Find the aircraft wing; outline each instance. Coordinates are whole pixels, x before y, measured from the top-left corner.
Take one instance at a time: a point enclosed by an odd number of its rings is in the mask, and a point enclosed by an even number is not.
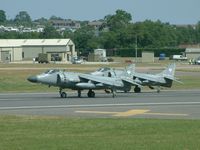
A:
[[[111,86],[122,87],[123,85],[122,80],[118,79],[119,78],[114,78],[108,77],[98,76],[87,74],[80,74],[79,76],[81,79],[90,81],[97,84],[97,83],[101,83],[105,85],[106,86]]]
[[[140,80],[144,80],[152,82],[161,82],[159,83],[165,82],[158,77],[158,78],[153,77],[149,74],[138,73],[134,73],[133,77],[134,75],[134,77],[139,79]]]
[[[129,83],[133,85],[138,85],[136,86],[142,87],[142,85],[133,80],[129,78],[123,77],[121,77],[122,81]]]

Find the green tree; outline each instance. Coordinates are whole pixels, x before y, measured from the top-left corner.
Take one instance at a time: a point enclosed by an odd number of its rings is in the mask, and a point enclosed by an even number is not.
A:
[[[18,25],[31,26],[32,23],[30,15],[25,11],[20,11],[19,14],[17,14],[14,20],[14,22]]]
[[[134,31],[137,37],[138,44],[140,47],[153,48],[154,48],[173,47],[177,45],[177,37],[175,28],[169,24],[160,22],[159,20],[155,22],[148,20],[134,24]]]
[[[63,18],[55,16],[54,14],[53,16],[51,16],[49,20],[65,20]]]
[[[183,26],[179,27],[176,27],[177,37],[178,35],[178,40],[180,44],[193,44],[198,43],[197,29],[193,28],[195,27],[189,26]]]
[[[111,31],[115,31],[121,28],[127,27],[128,24],[130,24],[130,22],[132,19],[132,18],[131,14],[130,14],[125,11],[121,10],[117,10],[115,15],[108,15],[104,18],[107,26]]]
[[[6,17],[5,12],[4,10],[0,10],[0,23],[4,23],[6,21]]]
[[[100,42],[103,48],[107,49],[111,49],[119,47],[116,45],[118,45],[117,36],[115,32],[111,31],[110,32],[106,32],[101,34],[100,38]]]
[[[197,38],[196,36],[197,40],[197,43],[200,43],[200,20],[197,24],[196,30],[197,34]]]
[[[61,38],[62,37],[61,34],[60,35],[58,31],[56,31],[56,30],[52,25],[48,24],[45,26],[45,27],[43,32],[41,33],[40,34],[40,38],[44,38],[48,39],[53,38]]]
[[[94,33],[95,32],[93,28],[89,26],[84,26],[86,27],[83,27],[75,31],[74,36],[74,41],[78,50],[82,52],[87,51],[89,50],[91,45],[90,44],[89,42],[91,42],[91,39],[95,38]],[[87,45],[89,44],[90,46]]]
[[[34,22],[40,25],[44,25],[48,24],[48,20],[47,19],[42,17],[43,18],[41,18],[34,20]]]

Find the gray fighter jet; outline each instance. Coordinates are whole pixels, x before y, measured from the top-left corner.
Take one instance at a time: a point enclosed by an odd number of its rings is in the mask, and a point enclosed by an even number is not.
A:
[[[170,64],[165,70],[160,73],[156,74],[143,73],[139,73],[135,71],[135,66],[136,65],[132,64],[127,67],[130,72],[132,72],[131,74],[134,81],[140,85],[141,86],[135,85],[134,92],[136,93],[140,93],[141,91],[141,87],[143,86],[147,86],[152,89],[157,89],[158,94],[160,91],[160,87],[166,87],[170,88],[172,85],[173,81],[175,81],[181,83],[183,83],[179,81],[174,77],[175,71],[176,66],[174,62],[173,64]],[[100,68],[96,71],[91,73],[91,74],[101,76],[108,76],[115,73],[117,77],[118,76],[122,76],[121,75],[123,71],[122,70],[118,70],[110,68]]]
[[[113,77],[113,76],[120,77],[125,75],[124,72],[127,72],[128,77],[132,78],[135,70],[135,64],[131,64],[126,67],[124,68],[126,69],[113,69],[115,68],[104,67],[100,68],[95,71],[90,73],[92,75],[98,76]],[[130,91],[131,89],[131,87],[127,88],[122,89],[124,90],[120,90],[125,92],[125,93]],[[141,85],[138,86],[139,85],[134,85],[136,86],[141,87]]]
[[[113,97],[115,97],[116,91],[117,90],[123,90],[130,89],[132,85],[135,85],[140,86],[139,84],[135,82],[132,78],[132,74],[129,70],[124,70],[123,74],[119,77],[114,74],[110,77],[91,75],[93,74],[88,74],[73,72],[66,72],[58,70],[49,70],[41,74],[35,76],[31,76],[26,79],[29,81],[35,83],[40,83],[45,84],[49,86],[54,86],[59,87],[59,91],[61,99],[62,98],[66,98],[67,96],[66,92],[63,91],[63,89],[67,88],[78,91],[78,97],[81,97],[81,91],[84,90],[89,90],[87,95],[89,96],[87,97],[95,97],[95,93],[93,90],[99,89],[103,89],[106,91],[111,90]]]
[[[158,94],[160,92],[160,88],[163,87],[171,88],[172,86],[173,81],[175,81],[181,83],[183,82],[176,80],[178,79],[174,76],[175,74],[176,63],[172,63],[164,70],[160,73],[156,74],[140,73],[134,71],[133,76],[134,81],[135,81],[139,84],[144,85],[142,86],[147,86],[151,89],[157,89]],[[136,85],[134,90],[136,93],[140,93],[141,92],[141,88],[137,86]]]

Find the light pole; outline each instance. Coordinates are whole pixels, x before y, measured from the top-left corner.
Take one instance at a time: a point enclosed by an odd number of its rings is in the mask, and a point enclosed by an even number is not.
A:
[[[137,63],[137,35],[136,33],[135,44],[135,63]]]

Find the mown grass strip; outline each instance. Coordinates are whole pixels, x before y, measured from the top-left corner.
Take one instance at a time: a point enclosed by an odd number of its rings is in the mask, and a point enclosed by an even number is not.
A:
[[[118,118],[112,119],[91,119],[73,118],[45,117],[40,117],[22,116],[18,117],[14,116],[0,116],[0,148],[5,150],[26,149],[24,150],[46,149],[50,150],[63,149],[75,150],[84,149],[91,150],[106,149],[113,150],[111,149],[119,150],[134,149],[163,150],[174,149],[178,150],[189,149],[199,149],[200,145],[200,120],[169,120],[147,119],[122,119]]]

